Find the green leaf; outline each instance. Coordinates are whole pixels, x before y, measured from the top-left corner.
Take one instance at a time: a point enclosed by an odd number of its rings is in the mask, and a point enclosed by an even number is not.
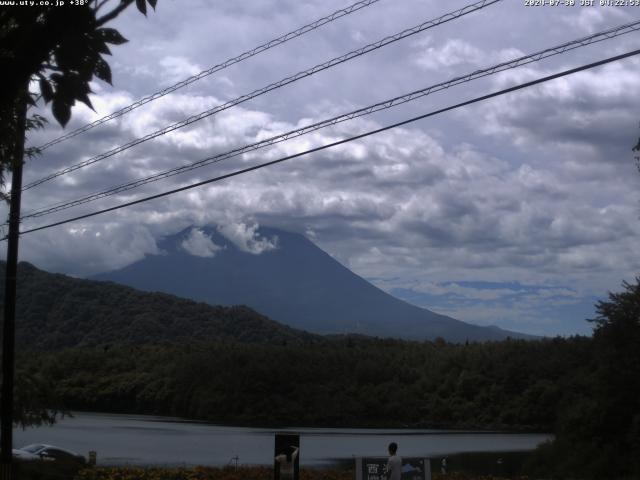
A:
[[[86,83],[90,82],[95,73],[95,66],[99,59],[100,59],[100,55],[92,51],[88,52],[84,59],[82,65],[77,70],[79,77]]]
[[[139,11],[145,15],[146,17],[146,0],[136,0],[136,5]]]
[[[111,51],[103,40],[99,38],[93,38],[92,41],[93,50],[98,53],[102,54],[111,55]]]
[[[68,122],[71,116],[71,105],[62,100],[63,99],[55,98],[53,99],[52,110],[53,114],[57,121],[64,127]]]
[[[96,31],[102,40],[108,43],[114,44],[115,45],[119,45],[127,42],[128,40],[121,35],[117,30],[110,28],[103,28]]]
[[[61,44],[55,53],[56,62],[58,66],[65,70],[77,69],[82,63],[86,50],[87,46],[71,41],[66,41],[61,43]]]
[[[91,73],[86,79],[83,75],[75,73],[69,73],[62,78],[58,84],[59,87],[56,92],[56,98],[69,105],[73,105],[77,99],[78,100],[84,103],[89,107],[94,109],[88,96],[89,93],[92,93],[89,86],[89,82],[93,74]],[[89,69],[92,72],[94,64],[90,64]]]
[[[70,83],[72,85],[74,100],[73,98],[72,103],[75,103],[75,99],[79,100],[90,108],[95,111],[89,98],[88,94],[93,93],[90,88],[88,83],[78,77],[74,77]]]
[[[54,94],[53,89],[51,85],[45,78],[41,78],[39,82],[40,90],[45,103],[49,103],[52,99]]]
[[[96,61],[94,67],[94,72],[96,76],[107,83],[112,84],[112,76],[110,68],[106,61],[99,57]]]
[[[82,91],[78,91],[76,95],[76,98],[83,103],[93,110],[95,111],[87,92]]]

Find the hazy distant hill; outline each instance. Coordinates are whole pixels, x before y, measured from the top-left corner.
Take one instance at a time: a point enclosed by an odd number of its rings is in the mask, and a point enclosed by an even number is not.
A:
[[[126,286],[74,278],[42,271],[30,264],[23,262],[19,264],[18,278],[16,336],[17,345],[23,349],[56,349],[75,346],[89,346],[113,343],[144,344],[173,343],[185,341],[236,341],[248,343],[296,343],[321,341],[320,337],[282,325],[267,318],[246,307],[227,307],[213,306],[161,293],[141,292]],[[0,261],[0,278],[4,279],[5,263]],[[4,301],[4,285],[0,290],[0,300]]]
[[[247,305],[277,321],[301,329],[317,333],[350,333],[421,340],[442,337],[449,341],[500,340],[508,336],[526,338],[527,336],[491,327],[476,326],[411,305],[384,292],[344,267],[302,235],[269,228],[261,228],[259,234],[268,239],[277,237],[277,248],[256,254],[243,251],[212,227],[201,228],[200,240],[207,237],[218,249],[193,253],[192,237],[193,229],[189,228],[160,242],[162,254],[149,256],[122,269],[98,275],[94,279],[112,281],[144,290],[165,292],[215,305]]]

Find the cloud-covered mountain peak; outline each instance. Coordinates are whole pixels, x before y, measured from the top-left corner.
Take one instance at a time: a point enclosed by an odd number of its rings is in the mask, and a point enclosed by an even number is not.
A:
[[[170,252],[182,252],[196,257],[211,258],[223,251],[229,249],[250,254],[257,255],[276,250],[279,244],[279,239],[277,234],[264,233],[257,223],[250,224],[242,223],[228,223],[223,225],[193,226],[187,228],[174,235],[166,237],[159,242],[160,250],[165,253]]]
[[[404,302],[377,288],[342,265],[303,235],[256,225],[234,225],[230,226],[192,226],[158,242],[163,255],[151,255],[122,269],[98,275],[98,280],[110,280],[144,290],[165,292],[215,305],[247,305],[275,320],[294,327],[322,334],[341,333],[356,333],[386,337],[396,337],[412,339],[431,339],[442,337],[452,341],[479,340],[498,340],[514,333],[471,325]]]

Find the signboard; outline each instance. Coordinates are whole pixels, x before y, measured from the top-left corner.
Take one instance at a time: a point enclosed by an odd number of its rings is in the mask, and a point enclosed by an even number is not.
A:
[[[300,443],[299,439],[299,435],[291,434],[275,434],[274,457],[274,480],[299,480],[299,460],[300,456],[299,447]]]
[[[387,467],[387,457],[358,457],[356,460],[356,480],[388,480]],[[402,457],[402,471],[401,480],[431,480],[431,475],[430,462],[428,458]]]

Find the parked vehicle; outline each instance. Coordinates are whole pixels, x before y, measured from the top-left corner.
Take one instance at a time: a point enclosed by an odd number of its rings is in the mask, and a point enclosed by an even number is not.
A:
[[[39,456],[23,450],[19,449],[14,449],[13,448],[12,453],[13,458],[21,460],[37,460],[41,458]]]
[[[79,463],[86,464],[86,460],[84,456],[75,452],[51,445],[43,444],[31,444],[16,450],[21,451],[25,455],[24,459],[34,458],[39,458],[43,460],[62,462]],[[16,451],[14,450],[14,456]]]

